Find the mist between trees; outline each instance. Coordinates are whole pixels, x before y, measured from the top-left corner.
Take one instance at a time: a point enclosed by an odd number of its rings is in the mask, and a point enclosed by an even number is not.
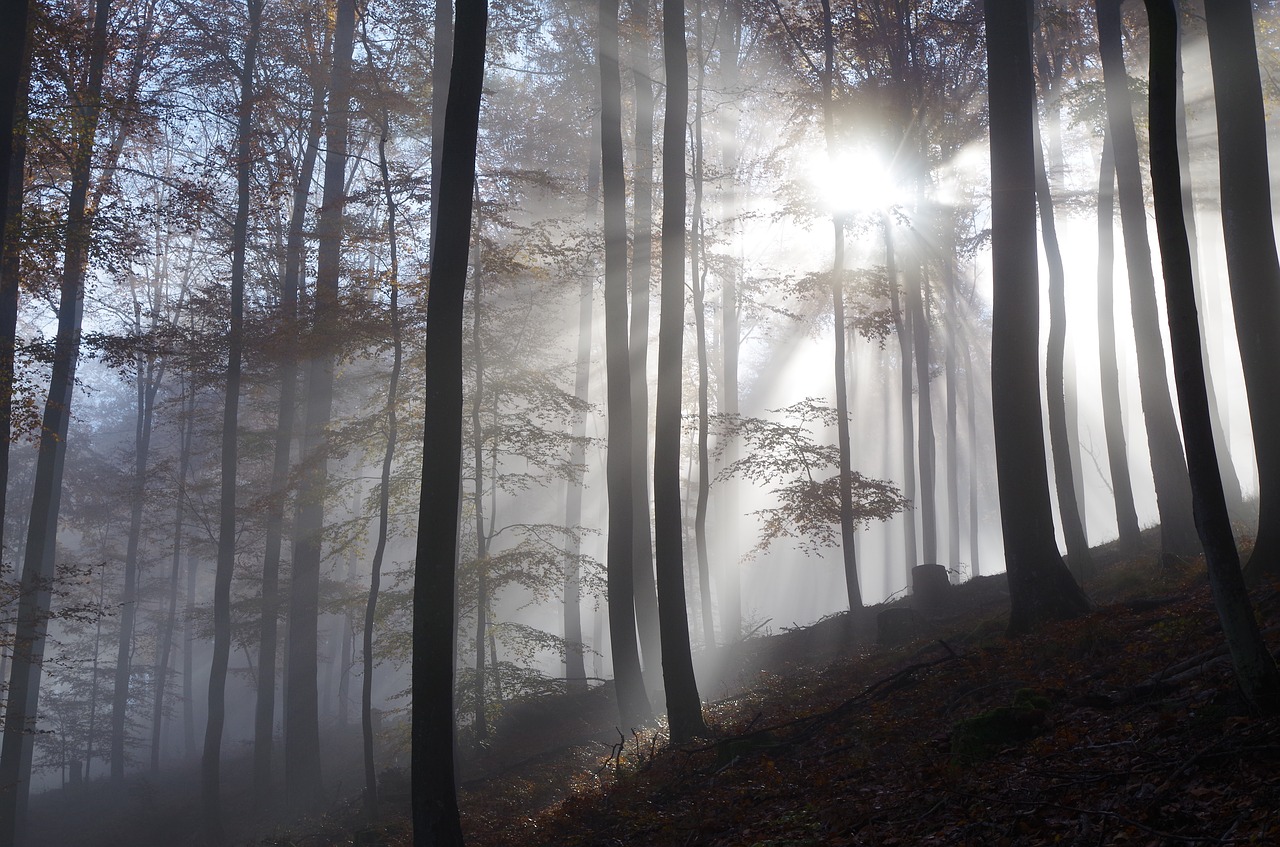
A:
[[[1244,582],[1280,569],[1280,397],[1273,389],[1280,296],[1266,152],[1277,43],[1271,4],[1159,2],[738,2],[734,0],[451,2],[97,0],[80,4],[8,2],[3,25],[0,308],[4,464],[0,845],[22,844],[39,792],[200,770],[201,836],[215,843],[240,832],[225,804],[228,763],[247,757],[255,811],[299,816],[321,807],[336,781],[328,747],[358,746],[365,813],[377,818],[379,772],[412,766],[417,843],[459,843],[453,756],[485,744],[512,703],[607,686],[627,727],[665,713],[674,743],[707,734],[700,703],[719,686],[715,661],[742,640],[907,594],[918,566],[941,566],[952,583],[1008,571],[1011,635],[1089,609],[1090,547],[1114,539],[1133,553],[1142,527],[1159,523],[1165,557],[1205,556],[1241,687],[1256,709],[1274,710],[1280,681],[1254,623]],[[1257,537],[1242,570],[1233,532]]]

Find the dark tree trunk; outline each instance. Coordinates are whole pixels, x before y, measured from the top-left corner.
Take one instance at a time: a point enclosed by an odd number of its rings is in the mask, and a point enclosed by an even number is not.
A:
[[[1034,91],[1030,45],[1029,4],[1024,0],[989,0],[985,8],[991,129],[993,302],[992,361],[992,396],[1001,515],[1011,606],[1009,632],[1018,635],[1046,619],[1072,616],[1087,610],[1089,605],[1056,548],[1048,484],[1040,402],[1038,339],[1039,312],[1038,263],[1035,220]]]
[[[295,427],[299,365],[291,344],[279,352],[283,359],[277,369],[280,384],[270,496],[267,502],[262,585],[262,616],[260,624],[258,681],[255,708],[254,763],[254,800],[258,808],[270,807],[273,794],[272,766],[276,704],[276,675],[280,600],[279,582],[285,511],[288,496],[291,451]],[[297,343],[299,323],[299,293],[304,277],[304,223],[323,124],[323,90],[318,82],[313,93],[308,134],[293,195],[285,248],[286,252],[280,299],[280,313],[285,338]]]
[[[378,530],[371,565],[370,587],[366,603],[362,636],[361,727],[365,781],[364,808],[366,819],[371,822],[377,819],[378,799],[374,749],[372,699],[374,669],[373,647],[382,568],[389,534],[391,473],[398,435],[397,398],[403,359],[403,346],[398,294],[398,244],[396,228],[396,203],[392,189],[386,152],[386,145],[390,132],[389,115],[384,111],[378,148],[384,198],[387,208],[387,230],[390,259],[388,272],[389,308],[393,357],[386,402],[386,446],[384,451],[378,492],[379,502]]]
[[[294,527],[295,532],[289,600],[288,669],[285,679],[286,718],[284,740],[286,796],[291,809],[304,810],[318,802],[321,788],[320,745],[317,681],[317,635],[320,561],[323,537],[328,448],[325,432],[332,416],[335,348],[339,337],[338,304],[340,261],[343,232],[355,10],[354,0],[338,0],[335,20],[332,74],[330,78],[322,204],[317,225],[318,243],[317,268],[305,413],[305,433]]]
[[[1194,555],[1200,551],[1192,518],[1190,486],[1168,386],[1153,275],[1137,142],[1121,45],[1120,0],[1095,0],[1098,31],[1105,82],[1109,134],[1115,155],[1118,190],[1134,329],[1136,335],[1140,391],[1161,524],[1162,551],[1167,555]]]
[[[653,145],[655,106],[650,55],[649,0],[632,0],[629,12],[633,34],[631,54],[636,107],[635,130],[634,219],[629,340],[633,496],[632,561],[635,611],[643,667],[650,677],[649,684],[655,686],[661,657],[658,608],[654,572],[654,553],[651,526],[649,460],[649,396],[647,363],[649,346],[650,298],[652,270],[654,150]]]
[[[910,311],[911,339],[914,346],[913,357],[915,363],[918,418],[917,447],[920,487],[916,501],[920,513],[922,541],[921,552],[924,563],[937,564],[936,476],[936,453],[930,389],[930,331],[924,296],[925,278],[921,264],[923,256],[909,256],[909,266],[905,274],[906,279],[907,307]]]
[[[1141,547],[1141,535],[1135,508],[1123,425],[1115,331],[1113,280],[1114,276],[1114,201],[1115,163],[1111,136],[1108,131],[1103,138],[1098,196],[1098,319],[1100,352],[1100,381],[1103,417],[1109,468],[1121,550],[1127,556],[1135,555]]]
[[[1065,269],[1057,234],[1054,204],[1037,121],[1034,123],[1035,189],[1041,229],[1049,275],[1049,327],[1046,362],[1046,386],[1048,419],[1055,485],[1071,571],[1082,585],[1092,569],[1091,557],[1076,492],[1072,463],[1072,449],[1067,419],[1065,378],[1064,373],[1067,330]]]
[[[205,826],[211,840],[220,844],[224,836],[221,814],[220,775],[222,738],[225,718],[225,687],[231,643],[231,585],[235,561],[236,539],[236,490],[238,447],[238,419],[243,340],[243,310],[252,170],[253,77],[264,0],[247,0],[248,27],[241,70],[236,157],[237,179],[237,204],[233,233],[230,303],[230,324],[228,328],[228,362],[226,367],[221,446],[221,474],[218,541],[213,602],[214,639],[208,689],[208,712],[201,767],[202,803]]]
[[[597,56],[600,71],[603,226],[605,254],[605,287],[604,296],[607,387],[607,446],[606,473],[609,510],[607,544],[607,586],[611,649],[621,720],[625,727],[635,727],[652,716],[641,673],[637,642],[633,571],[634,547],[633,423],[627,336],[625,191],[623,167],[622,123],[617,0],[599,0],[599,40]]]
[[[6,510],[4,493],[8,488],[16,335],[21,269],[21,216],[27,144],[26,122],[31,49],[29,3],[24,0],[12,0],[0,12],[0,100],[0,549],[2,549]],[[0,669],[0,678],[4,677],[4,669]]]
[[[153,704],[150,764],[152,773],[158,773],[160,764],[162,726],[164,714],[164,704],[169,673],[169,665],[177,616],[179,587],[185,539],[183,530],[184,522],[187,477],[189,472],[193,436],[195,424],[194,418],[196,390],[194,384],[183,402],[183,414],[180,422],[178,471],[175,498],[173,540],[169,586],[168,609],[159,641]]]
[[[1178,14],[1174,0],[1146,0],[1150,29],[1150,153],[1155,213],[1164,278],[1175,376],[1192,488],[1196,526],[1205,552],[1210,585],[1241,690],[1253,707],[1270,714],[1280,709],[1280,674],[1260,632],[1240,567],[1219,472],[1204,373],[1190,252],[1187,239],[1176,139],[1176,65]]]
[[[43,416],[13,642],[3,735],[0,745],[0,847],[16,845],[24,824],[29,789],[39,688],[51,600],[51,590],[66,443],[81,334],[85,277],[91,237],[92,221],[87,202],[91,178],[94,141],[101,111],[102,80],[106,53],[110,0],[97,0],[94,10],[86,87],[74,104],[80,129],[74,144],[67,212],[65,245],[51,377]]]
[[[667,92],[663,134],[660,314],[654,452],[655,571],[661,631],[662,667],[671,740],[677,744],[706,733],[692,662],[686,610],[679,461],[680,451],[682,369],[686,236],[686,127],[689,107],[688,60],[685,35],[685,10],[683,0],[665,0],[663,7],[663,47]]]
[[[479,115],[484,73],[488,10],[486,0],[461,0],[458,5],[448,102],[443,130],[437,227],[431,259],[431,290],[427,306],[424,446],[414,589],[412,687],[412,810],[415,847],[461,847],[463,840],[457,805],[454,768],[453,689],[455,626],[454,607],[462,448],[463,380],[462,348],[465,289],[470,239]]]
[[[1213,75],[1218,133],[1223,230],[1234,315],[1252,426],[1259,481],[1259,516],[1255,545],[1245,570],[1250,578],[1280,574],[1280,393],[1275,392],[1274,369],[1280,357],[1280,338],[1273,323],[1280,312],[1280,262],[1277,258],[1269,180],[1266,121],[1255,42],[1252,8],[1248,0],[1213,0],[1205,8]]]

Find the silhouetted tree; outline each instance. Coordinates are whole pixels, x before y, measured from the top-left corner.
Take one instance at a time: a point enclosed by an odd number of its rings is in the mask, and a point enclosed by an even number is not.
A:
[[[1038,338],[1039,314],[1038,262],[1035,225],[1034,94],[1028,0],[989,0],[985,7],[991,129],[993,305],[992,356],[992,399],[1001,515],[1011,606],[1009,632],[1018,635],[1048,618],[1067,617],[1088,610],[1088,603],[1056,548],[1048,485],[1040,402]]]
[[[1273,322],[1280,313],[1280,273],[1271,208],[1266,126],[1251,4],[1240,0],[1214,0],[1205,4],[1219,143],[1219,162],[1223,231],[1232,304],[1250,414],[1259,479],[1259,516],[1254,548],[1245,570],[1251,578],[1280,573],[1280,394],[1274,390],[1274,367],[1280,359],[1280,337]]]
[[[1255,708],[1271,714],[1280,709],[1280,674],[1259,629],[1240,568],[1218,466],[1204,372],[1191,259],[1185,223],[1176,130],[1177,90],[1178,9],[1173,0],[1145,0],[1150,28],[1150,156],[1155,212],[1163,271],[1176,386],[1191,483],[1196,526],[1204,549],[1213,596],[1242,692]]]

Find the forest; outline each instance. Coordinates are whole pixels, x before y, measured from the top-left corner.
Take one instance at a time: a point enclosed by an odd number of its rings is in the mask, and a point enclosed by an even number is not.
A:
[[[3,0],[0,49],[0,847],[76,844],[709,844],[1266,843],[1271,822],[1115,806],[1101,798],[988,801],[1030,810],[999,838],[920,785],[904,789],[898,831],[843,792],[824,800],[762,799],[787,780],[820,773],[815,791],[856,777],[824,770],[841,751],[857,759],[857,785],[957,779],[980,761],[1070,755],[1085,710],[1127,709],[1128,738],[1096,720],[1071,762],[1135,741],[1149,712],[1154,733],[1222,731],[1191,753],[1148,752],[1144,800],[1227,791],[1203,770],[1224,757],[1273,768],[1280,747],[1277,583],[1280,578],[1280,281],[1269,163],[1280,84],[1280,11],[1271,0],[225,0]],[[850,715],[932,760],[909,776],[875,766],[869,732],[837,723]],[[734,790],[772,810],[769,836],[738,819],[713,835],[710,815]],[[1101,694],[1077,657],[1135,656]],[[948,700],[949,734],[920,709],[963,681],[970,703]],[[1014,733],[991,741],[983,719]]]

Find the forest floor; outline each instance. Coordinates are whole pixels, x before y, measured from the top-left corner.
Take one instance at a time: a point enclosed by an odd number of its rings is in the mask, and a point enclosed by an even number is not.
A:
[[[1280,719],[1253,716],[1237,693],[1201,563],[1161,564],[1155,554],[1121,562],[1103,547],[1097,573],[1087,586],[1096,611],[1016,640],[1003,637],[1008,603],[1003,574],[952,587],[947,610],[926,621],[917,637],[894,648],[875,645],[876,609],[745,642],[723,652],[719,688],[735,692],[709,703],[705,711],[712,738],[670,747],[662,723],[620,734],[607,687],[580,697],[512,707],[485,748],[467,756],[460,800],[467,843],[473,847],[603,845],[798,847],[825,845],[1121,845],[1280,844]],[[407,781],[400,770],[383,775],[385,818],[377,827],[361,823],[359,796],[342,799],[322,819],[243,842],[268,847],[409,846]],[[1264,631],[1273,645],[1280,641],[1280,585],[1266,585],[1253,591]],[[132,839],[96,843],[149,844],[135,828]],[[179,838],[177,821],[166,844],[199,843]],[[182,815],[189,838],[197,818]]]

